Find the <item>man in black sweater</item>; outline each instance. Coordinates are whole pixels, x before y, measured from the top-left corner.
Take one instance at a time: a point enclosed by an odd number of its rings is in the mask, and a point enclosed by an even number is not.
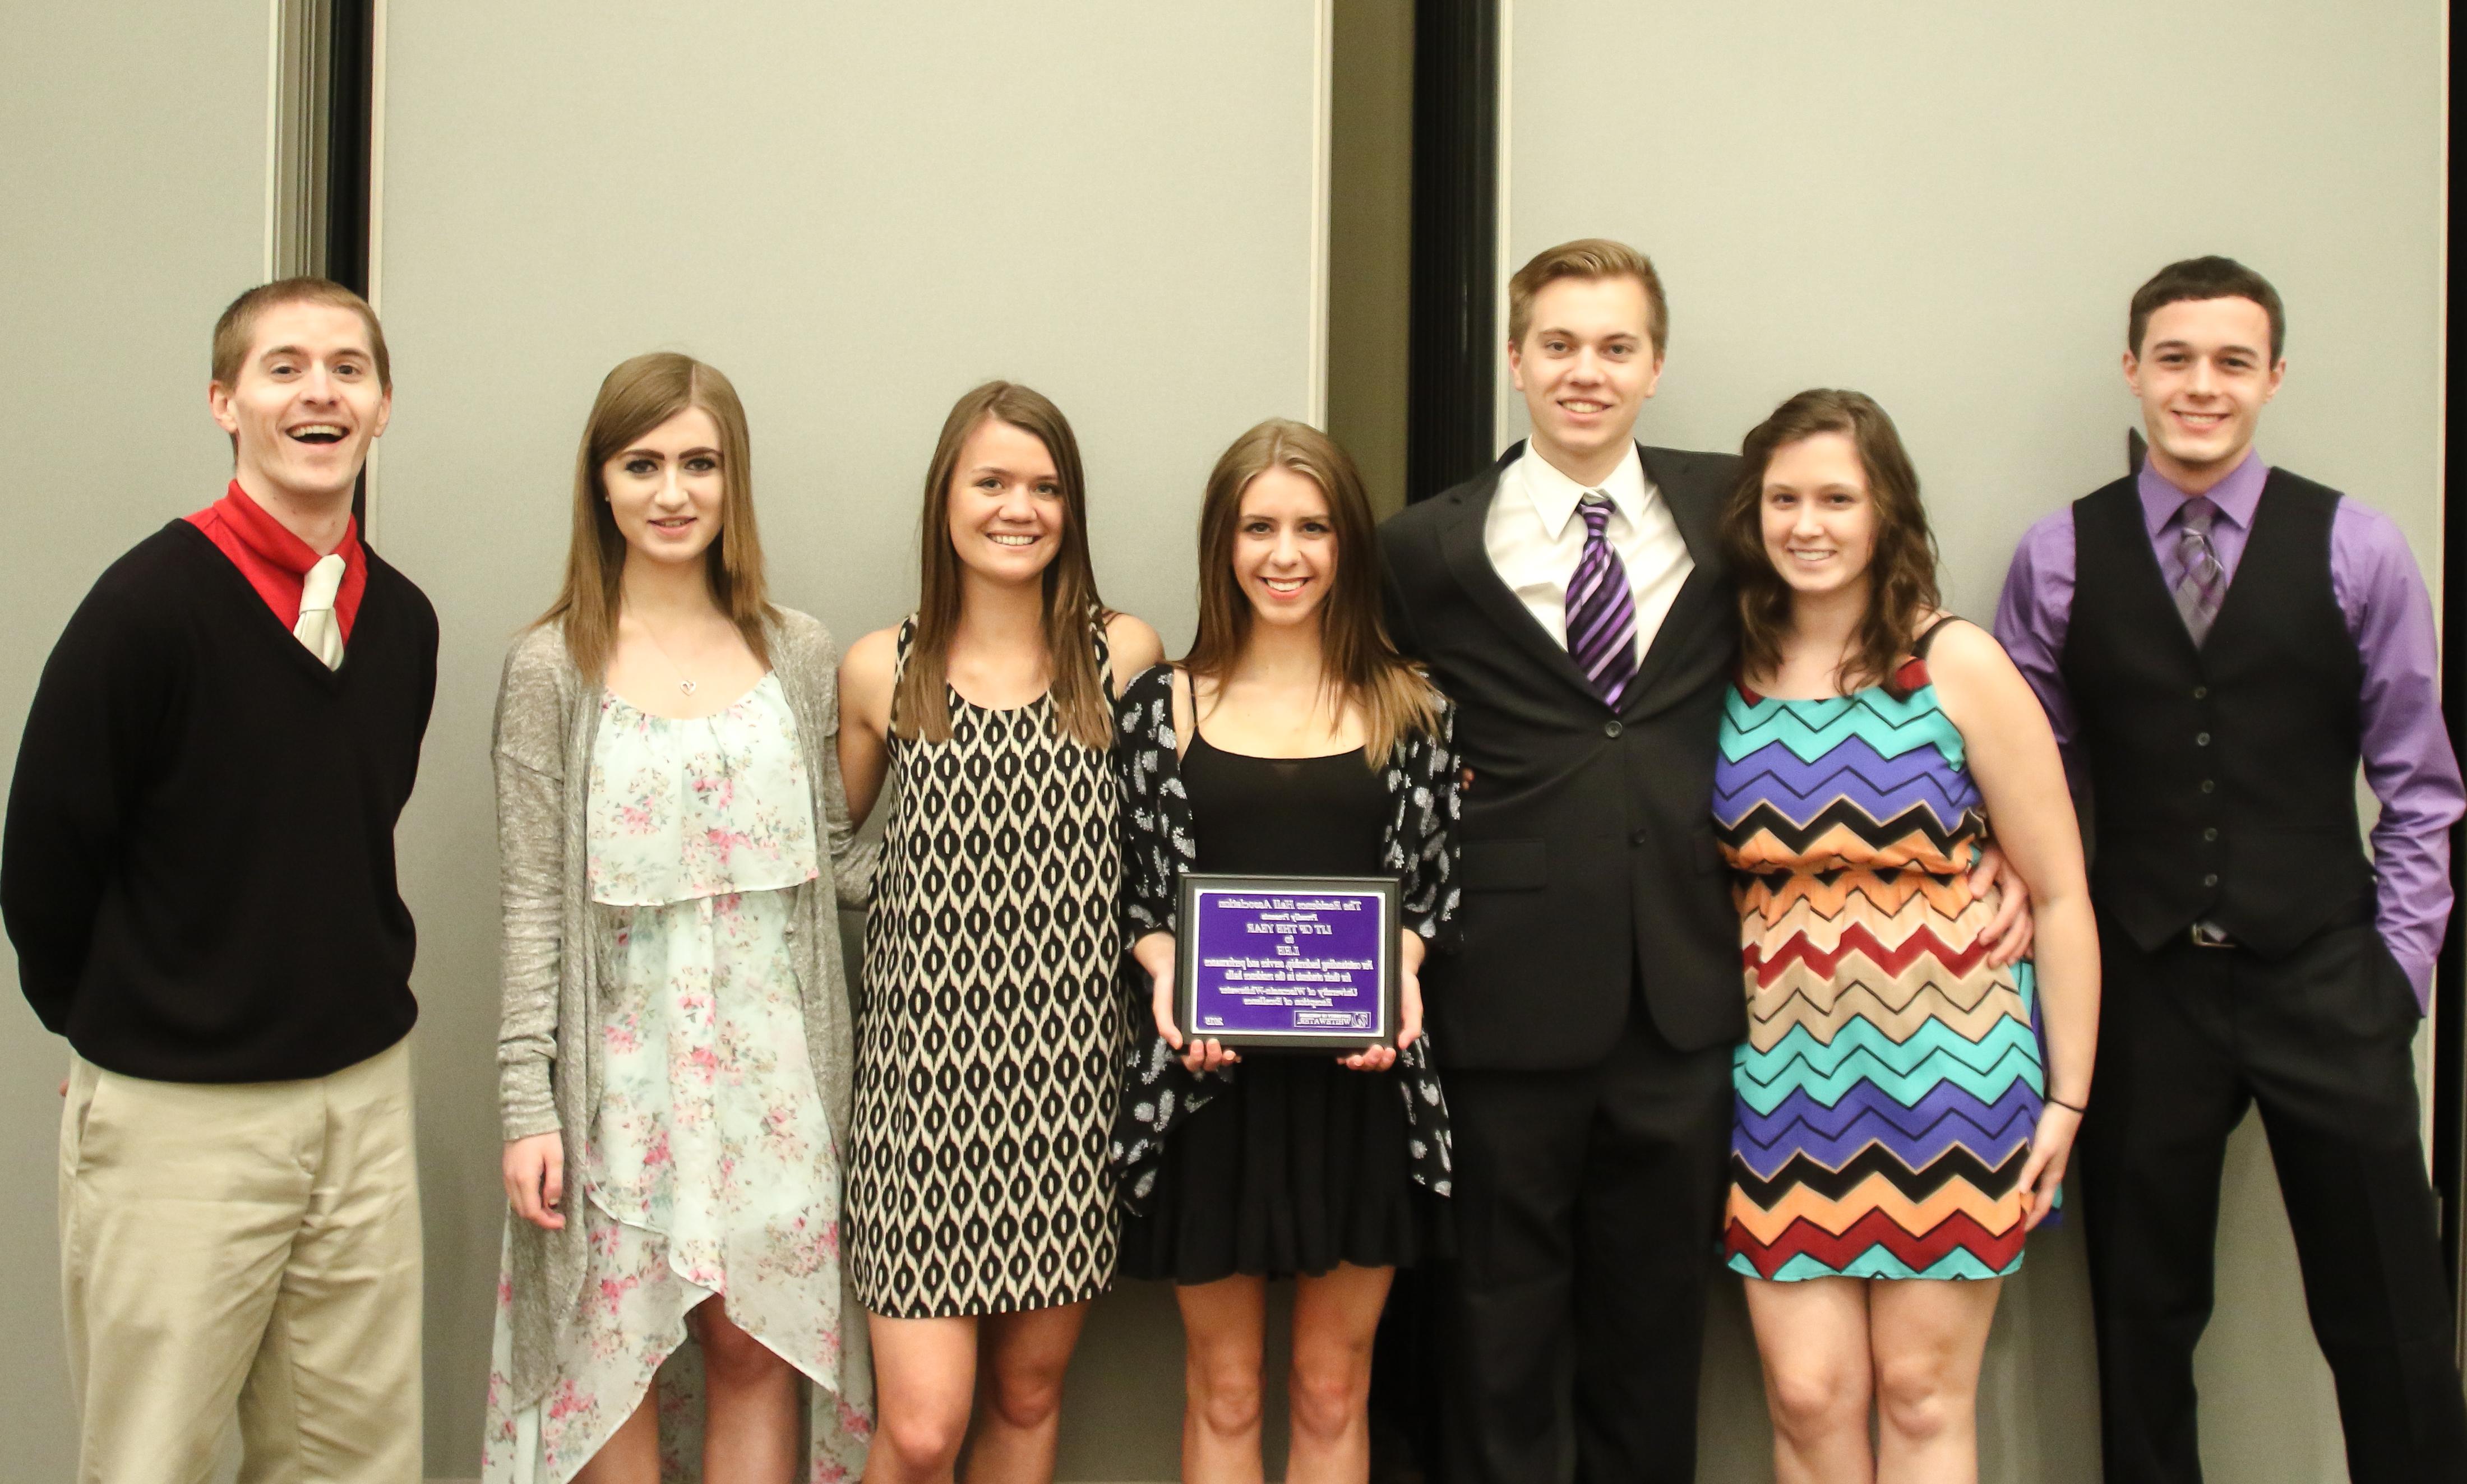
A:
[[[210,409],[235,443],[235,475],[221,501],[155,532],[111,566],[78,608],[46,664],[26,723],[0,846],[0,906],[28,1001],[73,1046],[60,1140],[59,1225],[70,1363],[81,1415],[81,1479],[141,1483],[205,1476],[236,1405],[250,1476],[416,1483],[420,1477],[420,1253],[407,1054],[415,929],[396,888],[393,829],[412,788],[435,686],[437,618],[422,593],[360,542],[350,506],[358,474],[391,410],[388,356],[375,316],[355,293],[322,280],[293,279],[251,290],[229,307],[215,329]]]

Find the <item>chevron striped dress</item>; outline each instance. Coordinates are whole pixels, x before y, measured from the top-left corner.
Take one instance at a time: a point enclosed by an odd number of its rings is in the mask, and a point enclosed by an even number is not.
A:
[[[1988,829],[1979,793],[1964,765],[1963,738],[1939,708],[1922,659],[1911,659],[1887,685],[1819,701],[1766,698],[1734,686],[1727,698],[1714,791],[1715,830],[1735,878],[1751,1029],[1734,1061],[1735,1111],[1725,1241],[1731,1269],[1758,1278],[1983,1278],[2011,1273],[2022,1261],[2027,1196],[2019,1183],[2045,1088],[2030,965],[1990,968],[1981,942],[1992,906],[1972,894],[1964,875]]]

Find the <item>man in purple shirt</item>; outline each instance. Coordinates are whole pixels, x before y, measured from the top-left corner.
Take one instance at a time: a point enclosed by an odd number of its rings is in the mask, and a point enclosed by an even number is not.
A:
[[[2113,1484],[2199,1481],[2192,1355],[2213,1307],[2213,1254],[2225,1143],[2250,1104],[2259,1107],[2294,1229],[2314,1332],[2337,1383],[2351,1477],[2359,1483],[2467,1479],[2467,1419],[2418,1122],[2411,1047],[2450,908],[2447,830],[2462,814],[2461,779],[2437,702],[2433,617],[2411,552],[2388,517],[2263,461],[2252,446],[2258,416],[2285,375],[2283,307],[2271,284],[2243,265],[2215,256],[2170,264],[2134,295],[2123,371],[2141,406],[2149,451],[2141,469],[2034,525],[2015,553],[1995,630],[2046,706],[2094,835],[2093,878],[2106,975],[2095,1088],[2078,1143],[2101,1372],[2105,1477]],[[2382,807],[2365,857],[2353,798],[2359,762]]]

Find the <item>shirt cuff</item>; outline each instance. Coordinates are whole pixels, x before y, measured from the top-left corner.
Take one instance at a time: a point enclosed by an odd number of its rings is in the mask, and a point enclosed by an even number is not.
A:
[[[2434,960],[2431,957],[2421,957],[2394,953],[2393,956],[2408,978],[2414,993],[2420,1013],[2429,1007],[2431,988],[2434,970]]]

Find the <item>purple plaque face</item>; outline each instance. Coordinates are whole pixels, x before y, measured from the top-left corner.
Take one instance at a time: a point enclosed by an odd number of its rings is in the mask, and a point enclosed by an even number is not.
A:
[[[1394,1030],[1385,1023],[1386,965],[1395,944],[1387,892],[1321,888],[1299,883],[1294,889],[1260,889],[1265,883],[1227,888],[1196,888],[1188,937],[1193,956],[1187,1033],[1198,1037],[1267,1036],[1324,1041],[1333,1046],[1362,1046],[1392,1039]]]

